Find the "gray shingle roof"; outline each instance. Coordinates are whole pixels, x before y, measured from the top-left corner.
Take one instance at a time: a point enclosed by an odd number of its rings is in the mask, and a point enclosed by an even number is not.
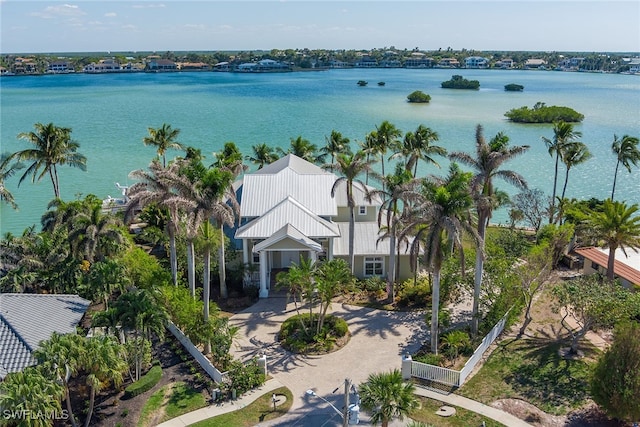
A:
[[[38,346],[41,341],[49,339],[54,331],[62,334],[75,332],[75,329],[91,302],[76,295],[52,295],[0,293],[0,380],[7,373],[19,371],[28,366],[35,364],[32,353]]]

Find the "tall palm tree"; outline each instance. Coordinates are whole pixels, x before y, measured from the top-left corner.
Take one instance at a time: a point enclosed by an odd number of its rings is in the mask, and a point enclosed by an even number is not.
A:
[[[447,150],[443,147],[431,144],[439,139],[439,135],[431,129],[421,124],[414,132],[409,131],[405,135],[401,145],[397,147],[396,152],[390,157],[393,158],[401,156],[405,158],[406,165],[406,169],[412,172],[415,178],[417,174],[418,160],[423,160],[428,164],[432,164],[440,168],[440,164],[434,159],[434,155],[446,156]]]
[[[640,215],[634,216],[639,209],[638,203],[628,206],[623,202],[612,201],[611,199],[606,199],[603,204],[601,211],[593,211],[587,221],[595,238],[604,242],[604,246],[609,249],[607,269],[607,277],[611,282],[614,279],[615,253],[619,247],[623,252],[626,256],[626,249],[631,249],[637,252],[640,247]]]
[[[398,163],[396,166],[395,174],[384,177],[385,185],[385,190],[374,190],[369,193],[368,199],[371,200],[375,197],[380,197],[383,199],[381,208],[378,212],[378,225],[382,230],[383,226],[383,222],[387,222],[384,228],[386,232],[384,237],[389,238],[390,243],[389,254],[389,265],[387,273],[387,296],[390,302],[394,300],[394,287],[396,279],[396,249],[399,232],[398,226],[404,213],[409,207],[408,203],[415,198],[414,188],[416,183],[411,172]]]
[[[203,295],[204,309],[203,307],[204,322],[210,322],[210,280],[211,250],[217,246],[225,243],[219,241],[219,236],[214,228],[209,221],[204,221],[200,227],[200,242],[204,252],[204,263],[203,286]],[[211,351],[211,345],[209,341],[205,345],[204,353],[208,355]]]
[[[220,152],[214,153],[216,159],[211,166],[227,170],[237,177],[248,168],[243,162],[243,158],[242,154],[237,146],[234,142],[226,142],[223,148]]]
[[[558,167],[562,154],[567,150],[569,146],[577,142],[577,138],[581,137],[583,133],[574,130],[572,124],[561,121],[555,123],[553,128],[554,136],[552,140],[542,136],[543,141],[547,147],[550,156],[555,157],[554,182],[549,217],[549,223],[552,223],[555,216],[555,206],[558,172]]]
[[[32,182],[38,181],[45,175],[49,175],[53,186],[55,198],[60,198],[59,178],[57,169],[58,165],[68,165],[86,172],[86,157],[78,152],[79,144],[71,138],[71,128],[58,127],[51,123],[44,125],[38,122],[34,125],[35,131],[19,134],[18,138],[26,140],[36,147],[16,152],[8,156],[3,164],[14,160],[32,162],[20,178],[18,186],[22,183],[27,176],[32,175]]]
[[[615,190],[618,170],[621,163],[626,168],[629,173],[631,173],[631,166],[637,166],[640,161],[640,149],[638,145],[640,140],[636,137],[625,135],[620,139],[614,134],[614,140],[611,147],[614,154],[616,155],[617,159],[615,171],[611,198],[613,201]]]
[[[336,161],[333,166],[334,170],[342,176],[337,178],[332,187],[331,194],[334,198],[339,185],[345,182],[347,200],[349,211],[349,262],[352,274],[354,273],[355,263],[354,245],[355,239],[355,209],[354,186],[358,186],[367,195],[368,189],[365,184],[359,177],[364,173],[374,174],[372,167],[373,161],[366,159],[367,155],[364,151],[359,151],[351,155],[340,154],[336,157]]]
[[[562,160],[566,167],[566,171],[561,198],[562,201],[565,197],[565,194],[567,186],[570,169],[574,166],[580,165],[590,159],[591,159],[592,155],[587,146],[581,142],[576,142],[576,143],[568,145],[562,154]]]
[[[480,244],[476,251],[473,306],[472,315],[472,334],[477,334],[479,322],[479,306],[480,294],[484,269],[484,241],[487,228],[494,208],[499,207],[499,194],[494,187],[493,178],[499,178],[511,184],[520,189],[526,189],[527,185],[525,179],[515,171],[501,169],[502,165],[508,161],[526,152],[530,146],[508,146],[509,138],[502,133],[498,133],[488,144],[483,135],[483,127],[479,124],[476,129],[476,150],[475,157],[465,152],[454,152],[449,155],[450,159],[467,165],[474,169],[475,173],[471,181],[471,189],[475,202],[478,219],[477,229]]]
[[[320,149],[320,152],[324,155],[330,155],[331,159],[330,164],[333,164],[336,156],[339,154],[350,154],[351,150],[349,144],[349,138],[343,137],[341,133],[333,129],[330,136],[325,138],[325,146]],[[331,172],[334,171],[330,168]]]
[[[119,249],[127,242],[119,226],[120,222],[116,216],[102,213],[101,205],[95,204],[86,212],[81,212],[74,218],[72,229],[69,233],[69,240],[77,243],[73,245],[79,252],[83,254],[85,259],[92,263],[95,260],[102,261],[107,257],[116,254]]]
[[[277,149],[279,153],[283,156],[287,154],[292,154],[305,160],[312,163],[324,163],[322,159],[324,156],[318,154],[318,147],[314,144],[312,144],[309,140],[305,139],[301,136],[296,137],[298,138],[290,138],[290,147],[288,151],[284,151],[283,149],[279,148]]]
[[[154,204],[167,210],[169,214],[166,229],[169,238],[170,252],[170,263],[173,283],[177,286],[177,269],[176,236],[178,225],[181,221],[182,213],[189,209],[193,208],[193,203],[177,195],[172,185],[177,175],[178,162],[165,169],[157,160],[152,160],[148,170],[137,170],[130,173],[130,177],[141,181],[129,187],[128,194],[130,200],[125,211],[125,218],[131,218],[137,209]]]
[[[402,135],[402,131],[393,124],[385,120],[381,124],[376,126],[375,135],[375,153],[380,156],[381,164],[381,170],[382,176],[385,176],[384,159],[388,150],[395,151],[400,143],[399,139]]]
[[[257,165],[259,170],[266,165],[272,163],[278,159],[278,155],[276,153],[274,148],[269,146],[264,143],[260,144],[254,145],[252,147],[252,155],[247,155],[245,159]]]
[[[414,393],[416,387],[410,382],[404,382],[400,371],[396,369],[392,371],[384,373],[374,373],[369,375],[367,381],[361,384],[358,389],[361,400],[361,406],[371,413],[371,421],[375,426],[379,421],[383,427],[386,427],[393,418],[397,417],[401,420],[420,405]]]
[[[162,158],[163,164],[162,162],[163,167],[166,167],[166,150],[171,149],[184,150],[183,145],[176,141],[181,129],[174,129],[168,124],[164,123],[159,129],[148,127],[148,133],[149,135],[143,138],[143,143],[146,145],[151,145],[156,147],[158,156]]]
[[[117,387],[122,383],[124,374],[128,367],[125,360],[123,347],[114,337],[108,336],[103,336],[99,337],[93,337],[86,340],[81,366],[87,374],[86,380],[87,384],[90,388],[90,398],[88,404],[88,410],[84,425],[86,427],[91,426],[91,420],[94,408],[96,393],[100,391],[105,385],[112,383]]]
[[[2,425],[14,425],[24,427],[48,427],[53,426],[53,417],[31,417],[30,414],[62,414],[60,400],[64,394],[64,387],[59,383],[49,379],[36,367],[28,367],[22,371],[10,373],[0,384],[0,407],[9,411],[3,413]]]
[[[57,333],[53,333],[50,339],[42,342],[34,353],[34,357],[43,365],[43,371],[50,375],[52,380],[59,382],[64,387],[64,396],[66,407],[71,424],[75,427],[77,424],[73,412],[70,399],[69,382],[70,377],[77,374],[80,366],[84,344],[84,338],[76,334],[68,334],[62,335]]]
[[[366,135],[364,142],[359,142],[360,149],[366,153],[366,161],[369,162],[372,156],[376,157],[376,147],[377,133],[375,130]],[[365,184],[368,185],[369,183],[369,174],[370,173],[366,172],[365,179]],[[374,161],[372,164],[376,162]]]
[[[440,284],[441,268],[447,252],[452,252],[454,248],[462,248],[462,234],[468,234],[478,246],[481,239],[473,226],[470,214],[473,202],[469,187],[472,177],[472,173],[463,173],[456,163],[451,163],[448,176],[444,179],[438,178],[423,181],[422,197],[410,214],[410,218],[407,222],[403,234],[414,233],[414,239],[411,245],[411,257],[417,257],[420,250],[424,246],[424,259],[432,274],[431,352],[437,354],[438,349],[438,339]]]

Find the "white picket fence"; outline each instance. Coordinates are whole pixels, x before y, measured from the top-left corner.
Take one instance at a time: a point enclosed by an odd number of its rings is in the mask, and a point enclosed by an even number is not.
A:
[[[481,343],[476,349],[473,354],[467,361],[462,370],[458,371],[416,361],[412,361],[410,357],[403,358],[403,372],[409,372],[409,370],[404,368],[404,364],[410,363],[410,376],[421,379],[430,381],[451,387],[460,387],[466,380],[471,372],[479,362],[487,349],[503,331],[509,312],[507,312],[503,317],[483,339]]]

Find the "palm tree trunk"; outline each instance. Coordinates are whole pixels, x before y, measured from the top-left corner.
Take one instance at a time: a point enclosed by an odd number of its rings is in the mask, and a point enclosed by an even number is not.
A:
[[[565,177],[565,179],[562,192],[561,199],[562,201],[565,197],[566,189],[567,188],[569,173],[570,169],[571,168],[567,167]]]
[[[226,282],[225,252],[224,246],[225,244],[225,238],[223,226],[222,224],[220,227],[220,234],[219,259],[219,268],[220,290],[220,295],[222,299],[228,299],[228,292]]]
[[[188,239],[187,246],[187,261],[188,277],[189,287],[192,298],[195,298],[195,257],[194,244],[193,239]]]
[[[614,196],[616,184],[618,170],[620,162],[619,159],[616,164],[616,166],[614,176],[612,191],[611,195],[611,199],[612,201],[614,200]]]
[[[440,267],[435,267],[433,274],[432,301],[431,326],[430,330],[431,338],[431,352],[434,354],[438,354],[438,336],[439,330],[438,326],[439,320],[439,305],[440,283]]]
[[[69,419],[71,423],[72,427],[77,427],[77,424],[75,418],[73,414],[70,398],[68,383],[64,380],[65,392],[66,390],[65,397],[66,408],[67,410]]]
[[[609,252],[607,266],[607,279],[612,282],[614,279],[615,254],[617,249],[617,245],[610,245],[609,248]]]
[[[174,286],[177,286],[177,254],[176,250],[175,225],[172,220],[169,220],[167,227],[169,237],[170,251],[170,260],[172,279]]]
[[[557,150],[556,154],[555,165],[554,180],[552,197],[550,210],[549,215],[549,224],[553,223],[553,219],[555,214],[555,201],[557,185],[558,168],[559,162],[559,153]]]
[[[203,283],[204,291],[203,289],[204,315],[204,323],[209,322],[210,296],[210,257],[211,259],[210,249],[207,247],[204,254],[204,274]],[[211,345],[208,340],[205,344],[204,354],[206,355],[211,352]]]
[[[394,286],[396,274],[396,227],[394,222],[391,228],[390,239],[390,256],[388,276],[387,289],[387,294],[388,298],[391,303],[394,301]]]
[[[89,427],[94,407],[95,399],[95,386],[91,386],[90,394],[90,398],[88,408],[87,416],[85,420],[84,427]]]
[[[59,191],[54,174],[53,173],[53,167],[49,169],[49,173],[53,188],[55,198],[58,199],[60,198]]]

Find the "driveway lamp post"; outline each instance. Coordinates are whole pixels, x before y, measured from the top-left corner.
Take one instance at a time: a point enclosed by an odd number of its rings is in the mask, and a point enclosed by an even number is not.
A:
[[[350,405],[349,400],[349,392],[352,385],[350,379],[345,379],[345,405],[343,411],[341,411],[329,401],[321,396],[317,395],[314,391],[310,389],[305,392],[309,396],[318,397],[329,405],[335,412],[339,414],[343,421],[343,427],[348,427],[349,424],[354,425],[359,423],[359,407],[358,402]]]

